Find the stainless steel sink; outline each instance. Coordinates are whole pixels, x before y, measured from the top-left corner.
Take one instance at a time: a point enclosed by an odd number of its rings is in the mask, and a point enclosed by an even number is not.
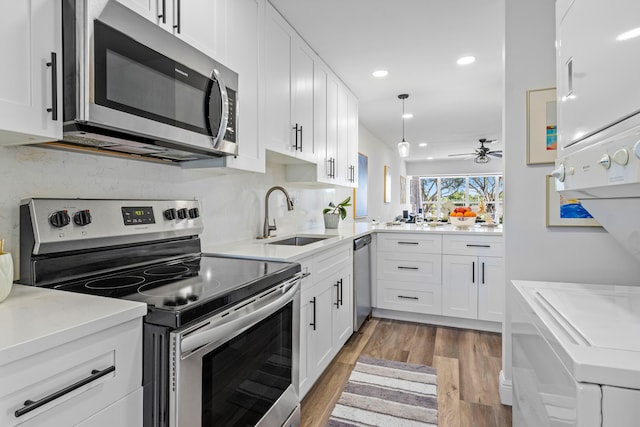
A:
[[[267,244],[278,245],[299,246],[303,246],[320,241],[330,238],[328,236],[316,237],[295,236],[293,237],[276,241],[270,242]]]

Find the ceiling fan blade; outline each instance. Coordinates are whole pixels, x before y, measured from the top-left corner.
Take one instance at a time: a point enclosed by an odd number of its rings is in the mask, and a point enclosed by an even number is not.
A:
[[[476,153],[462,153],[458,154],[452,154],[448,155],[449,157],[460,156],[475,156],[478,154]]]
[[[503,151],[491,151],[493,152],[488,152],[487,154],[494,157],[501,158],[503,157],[502,152]]]

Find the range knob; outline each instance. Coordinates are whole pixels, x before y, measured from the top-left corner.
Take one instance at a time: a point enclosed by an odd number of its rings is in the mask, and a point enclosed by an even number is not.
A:
[[[83,226],[90,224],[92,222],[92,218],[89,210],[83,210],[76,212],[73,217],[73,220],[76,225]]]
[[[182,208],[177,210],[177,214],[179,219],[186,219],[188,215],[188,211],[187,208]]]
[[[52,213],[48,219],[50,223],[53,227],[58,228],[64,227],[70,223],[70,218],[66,210],[63,210]]]
[[[164,217],[168,220],[175,220],[177,215],[176,210],[175,208],[171,208],[164,211]]]
[[[197,208],[192,208],[188,210],[189,219],[190,218],[194,219],[199,217],[199,209]]]

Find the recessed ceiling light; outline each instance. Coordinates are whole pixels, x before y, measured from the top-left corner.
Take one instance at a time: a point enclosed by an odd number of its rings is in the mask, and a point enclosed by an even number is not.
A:
[[[421,147],[425,147],[429,144],[425,142],[421,143],[419,143],[419,146]]]
[[[631,39],[640,36],[640,27],[630,30],[625,32],[617,36],[616,39],[618,41],[623,41]]]
[[[475,62],[476,58],[473,56],[466,56],[458,59],[457,62],[458,65],[467,65],[472,63]]]
[[[407,119],[413,118],[413,114],[411,113],[406,113],[402,115],[402,118]]]
[[[378,78],[385,77],[389,74],[387,70],[381,69],[382,70],[377,70],[372,73],[373,76]]]
[[[433,160],[433,157],[427,157],[427,160]]]

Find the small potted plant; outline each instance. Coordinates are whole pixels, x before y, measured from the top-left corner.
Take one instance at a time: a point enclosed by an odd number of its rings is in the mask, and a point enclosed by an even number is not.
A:
[[[332,202],[330,202],[328,207],[323,210],[323,214],[324,218],[325,228],[330,229],[334,229],[338,228],[339,219],[342,218],[343,220],[346,218],[347,212],[346,207],[351,206],[350,201],[350,197],[348,197],[344,200],[336,205]]]

